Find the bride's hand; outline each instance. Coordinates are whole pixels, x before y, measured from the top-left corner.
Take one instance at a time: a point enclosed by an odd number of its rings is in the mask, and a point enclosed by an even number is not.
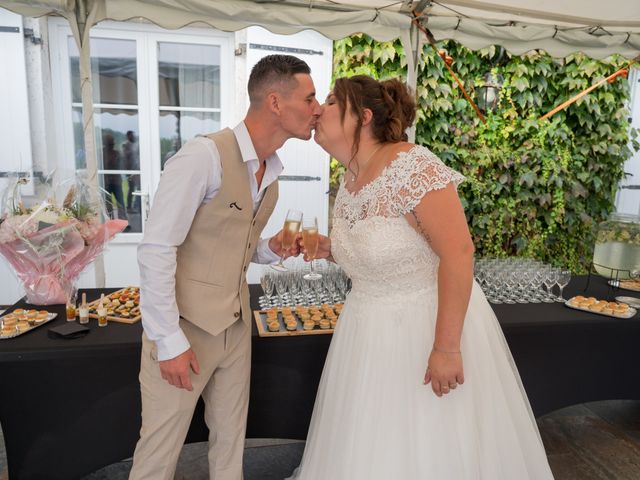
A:
[[[462,357],[460,352],[454,352],[442,351],[434,348],[430,355],[427,368],[424,379],[425,386],[430,383],[435,394],[440,397],[444,394],[448,394],[458,386],[464,383],[464,378]]]
[[[329,237],[322,235],[318,235],[319,239],[318,248],[315,259],[331,259],[331,241]],[[302,235],[298,239],[298,243],[300,251],[304,253],[304,260],[308,262],[310,259],[304,246],[304,241]]]

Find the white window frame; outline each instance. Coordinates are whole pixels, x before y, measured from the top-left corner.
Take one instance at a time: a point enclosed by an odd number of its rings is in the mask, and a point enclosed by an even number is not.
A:
[[[151,202],[157,189],[161,174],[160,161],[159,101],[157,43],[162,42],[220,46],[220,83],[221,93],[220,116],[221,129],[230,125],[234,118],[235,81],[234,34],[209,28],[186,27],[172,32],[150,24],[106,21],[92,27],[91,38],[104,38],[136,41],[138,96],[139,139],[144,139],[140,144],[140,190],[147,190]],[[75,171],[75,158],[72,115],[71,80],[67,39],[72,34],[67,22],[59,18],[50,18],[49,28],[53,99],[55,120],[54,125],[56,138],[61,139],[57,144],[58,168],[70,172]],[[113,243],[138,243],[142,238],[142,233],[121,233],[114,238]],[[119,108],[116,104],[108,108]],[[122,108],[132,108],[129,104]]]

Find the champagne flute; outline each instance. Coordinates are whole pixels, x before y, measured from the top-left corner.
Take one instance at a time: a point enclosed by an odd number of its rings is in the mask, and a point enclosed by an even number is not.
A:
[[[282,273],[276,274],[274,284],[275,282],[275,289],[277,294],[278,300],[278,307],[286,306],[286,302],[285,297],[287,293],[288,287],[286,277],[284,272]]]
[[[571,270],[559,270],[558,274],[558,278],[556,282],[560,290],[557,299],[558,302],[564,302],[563,294],[563,290],[565,286],[567,286],[571,278]]]
[[[265,271],[261,277],[260,282],[263,289],[264,295],[264,305],[267,309],[271,307],[271,297],[273,292],[274,286],[274,281],[273,277],[269,273]]]
[[[289,270],[283,264],[285,252],[293,246],[297,234],[300,229],[300,225],[302,220],[302,212],[291,209],[287,213],[282,232],[282,243],[281,245],[282,251],[280,259],[278,263],[270,266],[274,269],[281,272],[285,272]]]
[[[319,243],[318,224],[316,216],[304,216],[302,224],[302,234],[305,247],[307,254],[310,259],[310,272],[304,275],[303,278],[310,280],[318,280],[322,278],[322,274],[315,271],[314,265],[314,261],[317,254]]]
[[[553,293],[552,289],[556,282],[558,278],[558,273],[556,269],[550,266],[545,269],[544,275],[544,284],[546,288],[546,294],[543,300],[546,303],[553,303],[556,297]]]

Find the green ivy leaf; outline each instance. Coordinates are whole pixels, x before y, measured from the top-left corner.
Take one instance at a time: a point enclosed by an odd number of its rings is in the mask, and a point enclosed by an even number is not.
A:
[[[513,80],[512,85],[516,89],[521,92],[529,88],[529,82],[528,78],[520,77]]]
[[[536,180],[536,175],[533,171],[529,171],[524,173],[519,177],[518,183],[521,184],[519,185],[525,184],[529,187],[533,186]]]

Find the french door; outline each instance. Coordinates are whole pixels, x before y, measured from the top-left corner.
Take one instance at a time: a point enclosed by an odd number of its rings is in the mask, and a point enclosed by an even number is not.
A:
[[[138,284],[139,278],[136,259],[136,247],[142,237],[146,216],[161,175],[164,164],[185,142],[197,135],[215,131],[235,121],[233,100],[235,96],[234,79],[233,35],[208,28],[192,28],[170,31],[144,24],[106,22],[91,29],[91,54],[94,118],[99,181],[111,215],[129,220],[129,227],[113,241],[105,257],[106,285]],[[59,168],[71,171],[85,169],[78,48],[65,21],[53,19],[50,23],[53,95],[57,114],[56,131]],[[87,272],[80,284],[92,284],[92,272]]]

